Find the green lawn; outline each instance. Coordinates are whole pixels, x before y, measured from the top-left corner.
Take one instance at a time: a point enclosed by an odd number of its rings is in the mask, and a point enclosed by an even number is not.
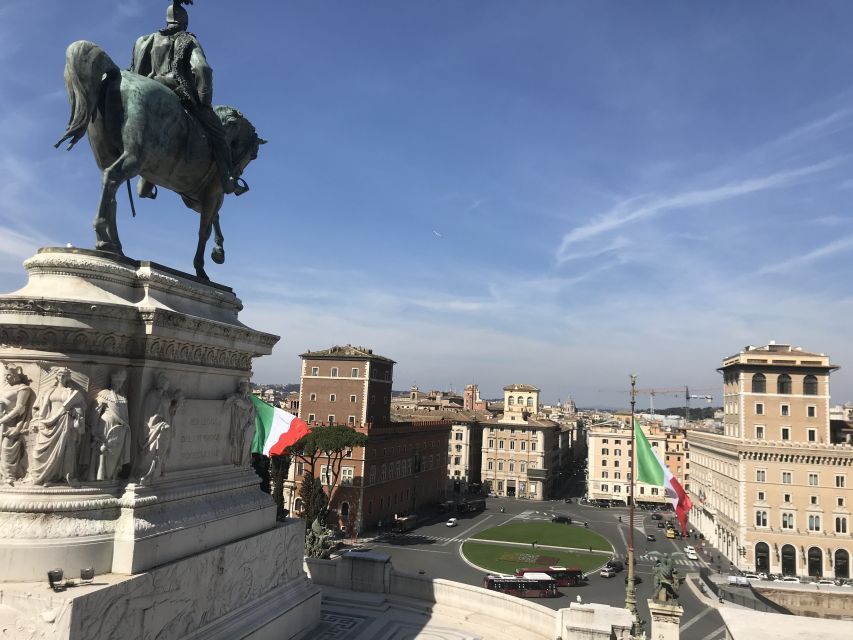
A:
[[[612,551],[611,545],[601,536],[586,528],[575,525],[570,525],[534,521],[532,522],[512,522],[475,534],[471,539],[486,540],[492,540],[521,543],[528,545],[534,541],[539,545],[548,545],[607,551]]]
[[[605,555],[573,552],[561,552],[549,549],[538,548],[534,551],[530,545],[523,546],[495,544],[468,541],[463,544],[462,551],[465,557],[474,564],[486,570],[506,574],[512,574],[519,568],[542,566],[554,566],[577,567],[586,572],[601,566],[609,558]]]

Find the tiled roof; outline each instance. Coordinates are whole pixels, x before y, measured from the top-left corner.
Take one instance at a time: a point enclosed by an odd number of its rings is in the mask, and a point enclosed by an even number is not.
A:
[[[356,347],[348,344],[343,346],[334,346],[324,350],[314,351],[307,351],[299,356],[303,358],[321,358],[354,359],[366,359],[381,360],[393,364],[396,362],[389,358],[373,353],[372,349],[360,346]]]

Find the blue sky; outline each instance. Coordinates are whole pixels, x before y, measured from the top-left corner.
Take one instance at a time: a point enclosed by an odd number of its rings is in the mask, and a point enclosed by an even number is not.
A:
[[[833,376],[833,402],[852,400],[853,345],[850,336],[853,241],[853,4],[846,2],[602,2],[471,0],[197,2],[189,9],[191,30],[199,36],[214,71],[214,101],[239,107],[269,142],[245,174],[252,190],[221,210],[228,262],[207,267],[212,279],[233,287],[245,303],[244,322],[283,337],[272,356],[255,362],[256,381],[297,381],[300,352],[346,343],[365,345],[396,360],[395,387],[454,388],[476,381],[488,398],[515,381],[537,385],[549,402],[571,394],[581,406],[625,405],[628,374],[636,372],[640,387],[690,387],[720,393],[720,360],[747,345],[776,340],[827,353],[843,368]],[[0,291],[12,291],[24,283],[21,261],[47,244],[91,247],[100,176],[86,142],[69,153],[52,149],[67,123],[68,109],[62,79],[65,46],[75,39],[93,40],[126,68],[135,37],[163,26],[166,1],[3,0],[0,17]],[[190,271],[198,217],[164,191],[156,202],[137,202],[139,216],[132,220],[126,198],[119,198],[119,226],[126,254]]]

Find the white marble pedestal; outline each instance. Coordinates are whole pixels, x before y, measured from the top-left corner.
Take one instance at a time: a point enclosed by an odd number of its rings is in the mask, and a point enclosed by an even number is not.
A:
[[[680,621],[683,614],[683,608],[679,605],[672,602],[662,602],[652,599],[648,599],[648,604],[650,612],[652,618],[650,640],[678,640],[680,636]]]

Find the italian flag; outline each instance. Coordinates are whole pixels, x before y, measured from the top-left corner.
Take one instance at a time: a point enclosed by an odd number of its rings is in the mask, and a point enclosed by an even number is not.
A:
[[[251,400],[256,410],[256,431],[252,446],[252,452],[270,456],[284,455],[294,443],[309,432],[308,425],[302,420],[290,413],[266,403],[255,395],[250,395]]]
[[[650,485],[664,488],[665,492],[673,506],[682,528],[682,534],[687,535],[687,517],[692,504],[684,489],[663,461],[653,449],[641,428],[638,422],[635,418],[634,423],[635,449],[635,459],[637,480]]]

